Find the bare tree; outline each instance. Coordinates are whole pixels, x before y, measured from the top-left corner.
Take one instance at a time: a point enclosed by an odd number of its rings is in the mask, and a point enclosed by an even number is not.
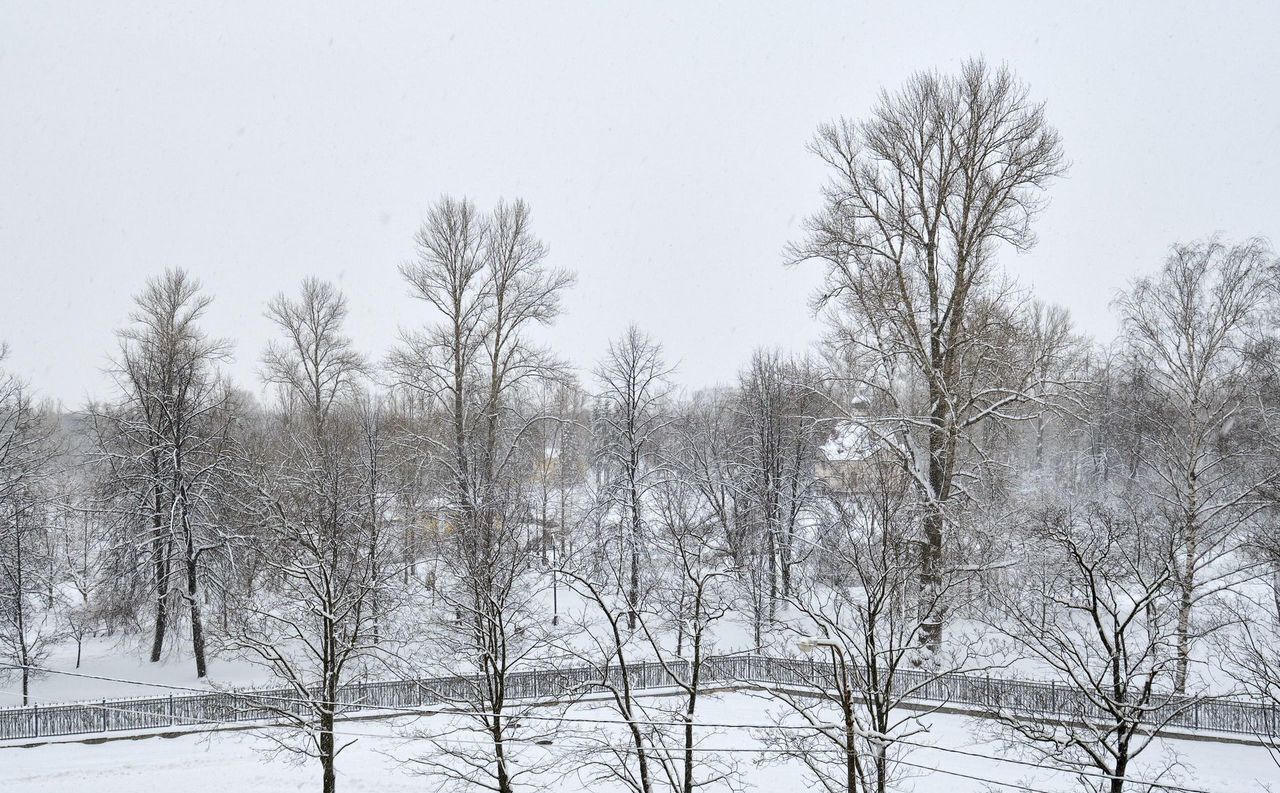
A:
[[[213,298],[202,293],[199,282],[180,269],[168,269],[161,276],[149,279],[144,290],[134,298],[131,326],[119,332],[120,352],[111,372],[121,395],[117,405],[92,410],[98,444],[98,460],[120,491],[131,494],[125,519],[143,518],[146,527],[141,537],[149,559],[155,613],[151,661],[160,661],[167,632],[173,627],[171,610],[176,597],[187,605],[197,676],[207,675],[201,565],[207,553],[226,546],[216,521],[210,519],[227,458],[227,435],[234,418],[228,386],[218,377],[217,366],[228,358],[229,342],[209,337],[199,324]],[[182,575],[183,586],[175,586],[175,572]]]
[[[1125,338],[1149,380],[1154,400],[1151,430],[1144,445],[1139,477],[1162,504],[1161,514],[1177,539],[1178,562],[1173,582],[1179,592],[1176,689],[1180,692],[1186,689],[1193,639],[1200,631],[1194,624],[1194,609],[1234,582],[1246,560],[1238,548],[1248,538],[1243,529],[1262,505],[1257,490],[1272,474],[1257,464],[1260,451],[1249,414],[1257,403],[1250,398],[1246,349],[1260,319],[1275,261],[1265,243],[1255,239],[1233,247],[1213,239],[1174,247],[1158,277],[1138,279],[1117,301],[1124,322]]]
[[[342,330],[348,311],[345,296],[331,284],[313,277],[303,279],[298,298],[292,299],[281,293],[269,302],[266,315],[281,332],[283,339],[269,343],[263,355],[263,380],[279,387],[283,399],[300,403],[317,426],[322,425],[336,401],[353,394],[358,380],[366,371],[366,363]]]
[[[1255,699],[1270,706],[1272,725],[1280,708],[1280,613],[1274,600],[1244,598],[1235,610],[1239,621],[1239,631],[1217,635],[1215,639],[1219,667],[1246,692]],[[1273,729],[1264,726],[1254,735],[1267,749],[1276,765],[1280,768],[1280,738]]]
[[[0,657],[7,661],[5,674],[15,667],[21,682],[22,705],[27,705],[33,668],[41,663],[59,637],[52,607],[54,584],[50,537],[54,532],[51,484],[58,448],[54,437],[55,425],[49,408],[34,401],[26,384],[0,369]],[[0,361],[6,350],[0,346]]]
[[[528,646],[518,634],[532,560],[520,543],[531,508],[523,485],[533,468],[526,440],[531,428],[546,418],[522,411],[522,397],[540,383],[559,375],[560,364],[530,340],[530,329],[553,321],[560,311],[560,293],[573,282],[571,274],[546,266],[547,247],[532,233],[529,208],[523,202],[501,203],[484,215],[469,201],[445,197],[431,209],[417,236],[417,256],[400,269],[413,295],[434,311],[433,323],[421,331],[403,333],[403,345],[392,354],[391,364],[402,386],[414,391],[434,408],[440,424],[418,435],[444,485],[437,514],[447,528],[441,550],[449,574],[447,598],[456,619],[444,624],[453,634],[452,645],[485,681],[470,704],[491,742],[483,759],[445,743],[440,748],[458,758],[464,770],[452,780],[510,793],[518,770],[511,765],[507,742],[518,722],[508,718],[505,687],[513,662],[532,657],[545,642],[538,640]]]
[[[670,394],[669,378],[672,370],[663,362],[661,346],[635,326],[631,324],[620,339],[610,342],[605,359],[597,368],[599,414],[597,418],[601,446],[598,461],[608,472],[609,484],[602,494],[607,500],[605,512],[616,517],[619,529],[618,558],[620,568],[629,564],[629,574],[617,577],[631,606],[627,626],[635,630],[640,602],[641,559],[646,538],[645,504],[650,490],[663,474],[658,452],[662,433],[669,421],[664,403]]]
[[[377,619],[389,606],[384,597],[380,613],[371,608],[376,596],[385,592],[394,573],[378,566],[370,553],[367,481],[361,462],[361,435],[355,409],[343,403],[331,403],[325,413],[320,434],[307,417],[291,417],[287,412],[274,416],[264,437],[250,440],[248,475],[259,495],[245,519],[257,522],[253,547],[241,551],[255,556],[264,573],[261,590],[234,610],[223,646],[265,666],[293,692],[288,702],[265,698],[254,703],[296,729],[292,734],[268,733],[280,749],[320,760],[324,793],[336,790],[336,759],[349,744],[338,745],[334,729],[344,685],[355,679],[361,662],[376,653]]]
[[[493,518],[483,562],[487,566],[483,577],[476,574],[479,561],[470,550],[461,553],[448,547],[443,554],[437,608],[424,607],[421,648],[406,667],[431,700],[450,710],[448,723],[415,728],[409,734],[430,743],[432,749],[412,756],[409,764],[437,781],[437,789],[512,791],[527,777],[536,776],[555,768],[554,758],[543,753],[524,751],[520,747],[552,742],[560,731],[547,704],[522,697],[511,681],[516,672],[552,669],[554,663],[545,656],[557,644],[558,628],[545,619],[545,590],[532,564],[535,550],[519,541],[526,535],[527,497],[509,492],[500,506],[490,497],[486,509]],[[459,527],[450,526],[443,540],[446,546],[459,542]]]
[[[581,502],[591,455],[589,428],[585,392],[576,381],[563,379],[547,383],[538,390],[537,412],[548,418],[531,428],[530,440],[533,456],[534,498],[534,518],[539,527],[538,551],[541,563],[552,571],[552,623],[558,625],[560,613],[559,595],[560,583],[556,570],[561,560],[572,554],[573,530],[580,525],[579,516],[586,508]]]
[[[301,740],[280,739],[280,748],[320,760],[324,793],[336,789],[336,760],[348,744],[338,745],[334,727],[342,688],[359,670],[357,666],[376,651],[380,622],[389,605],[382,596],[394,574],[382,566],[377,536],[382,495],[368,457],[379,430],[368,425],[376,419],[360,408],[356,390],[364,363],[344,333],[345,299],[334,287],[314,279],[306,279],[296,300],[279,295],[268,306],[267,314],[282,332],[283,340],[269,345],[264,356],[264,380],[279,387],[279,409],[245,439],[246,476],[256,497],[246,504],[245,520],[256,528],[253,545],[242,549],[264,571],[262,591],[235,609],[225,646],[257,660],[293,691],[300,707],[268,700],[259,704],[296,728]]]
[[[110,562],[113,554],[110,527],[93,494],[91,473],[83,465],[69,462],[53,485],[58,506],[57,535],[53,540],[57,578],[63,582],[60,599],[66,635],[76,644],[76,668],[80,668],[84,639],[96,633],[104,624],[109,625],[110,597],[104,597],[110,586]]]
[[[657,488],[646,546],[651,565],[643,583],[649,595],[639,607],[630,600],[623,583],[629,575],[598,555],[586,552],[568,561],[561,572],[589,607],[576,631],[568,635],[563,651],[592,667],[593,673],[576,693],[606,692],[608,702],[627,726],[624,744],[614,743],[615,736],[595,731],[580,736],[586,747],[574,759],[587,785],[614,781],[637,793],[665,790],[681,793],[717,786],[736,787],[736,764],[706,755],[701,748],[707,732],[697,727],[698,706],[705,693],[705,677],[714,626],[728,614],[733,604],[731,558],[716,546],[717,524],[707,519],[705,504],[691,485],[670,479]],[[672,701],[643,699],[639,691],[654,684],[656,679],[678,690]]]
[[[790,596],[799,524],[813,499],[818,446],[828,433],[825,421],[828,399],[815,366],[809,360],[785,361],[778,352],[754,351],[749,367],[740,374],[736,401],[739,487],[747,508],[744,516],[755,525],[751,533],[762,547],[763,577],[767,590],[752,600],[762,602],[766,620],[773,623],[779,598]]]
[[[759,649],[765,645],[765,629],[771,614],[769,542],[761,533],[762,523],[754,518],[758,501],[750,494],[745,475],[743,427],[736,394],[728,392],[700,393],[683,406],[674,429],[679,438],[678,476],[695,488],[704,505],[706,520],[713,522],[745,597],[737,604],[751,615],[753,648]]]
[[[998,628],[1029,657],[1051,669],[1064,683],[1055,692],[1054,715],[1020,712],[1014,706],[1000,714],[1002,729],[1014,748],[1028,755],[1033,762],[1077,773],[1083,788],[1122,793],[1134,760],[1151,746],[1157,732],[1197,700],[1174,695],[1171,690],[1176,664],[1176,598],[1170,596],[1170,584],[1176,576],[1169,534],[1150,529],[1151,516],[1138,502],[1118,503],[1069,497],[1068,503],[1049,503],[1032,514],[1025,553],[1029,560],[1041,555],[1040,563],[1015,566],[1001,591]]]
[[[792,613],[786,630],[812,658],[811,672],[817,695],[780,688],[767,693],[783,706],[777,718],[798,717],[811,731],[780,731],[762,736],[767,743],[781,750],[778,759],[799,760],[824,790],[854,793],[883,793],[894,788],[909,771],[900,761],[910,750],[911,736],[924,730],[917,707],[909,704],[942,676],[973,663],[969,647],[920,671],[919,623],[931,610],[909,607],[908,600],[915,587],[916,554],[909,538],[916,518],[912,484],[892,454],[870,440],[854,452],[824,466],[821,488],[802,542],[810,546],[814,564],[807,566],[787,601]],[[954,602],[962,595],[954,579],[946,581],[937,596]]]
[[[680,693],[673,708],[654,708],[683,727],[672,740],[663,733],[663,773],[673,792],[690,793],[697,789],[723,785],[733,789],[737,784],[737,765],[704,754],[695,761],[700,745],[695,729],[699,705],[704,695],[707,659],[714,650],[713,632],[737,604],[731,583],[736,572],[732,567],[732,558],[725,550],[717,523],[710,516],[694,484],[677,478],[661,487],[656,510],[656,529],[651,545],[662,573],[652,591],[651,616],[641,621],[641,629],[654,656]]]
[[[963,462],[975,449],[974,429],[985,420],[1000,420],[1039,392],[1035,369],[1011,372],[1002,349],[987,338],[987,325],[1007,312],[1016,295],[1000,280],[995,257],[1001,243],[1023,251],[1035,242],[1030,225],[1042,207],[1041,191],[1066,169],[1058,134],[1046,121],[1043,105],[1030,100],[1027,88],[1006,68],[993,69],[978,59],[966,63],[957,77],[918,72],[898,93],[884,92],[870,119],[860,123],[845,119],[820,127],[811,148],[830,168],[833,176],[824,191],[825,208],[810,220],[808,237],[791,248],[792,262],[816,259],[825,264],[826,280],[814,297],[815,310],[825,311],[833,324],[832,343],[854,361],[849,374],[864,391],[881,393],[897,406],[892,416],[866,422],[875,434],[893,445],[918,487],[923,505],[921,587],[924,601],[940,607],[922,623],[921,642],[936,649],[941,643],[944,617],[936,593],[942,584],[949,504],[962,497],[970,474]]]

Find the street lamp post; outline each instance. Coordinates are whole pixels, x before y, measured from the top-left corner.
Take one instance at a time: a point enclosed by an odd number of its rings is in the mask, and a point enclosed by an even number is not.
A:
[[[840,687],[840,702],[843,718],[846,765],[846,782],[849,793],[857,793],[859,769],[855,739],[859,732],[854,718],[853,701],[847,665],[843,647],[830,637],[814,636],[805,637],[798,642],[800,651],[808,653],[824,647],[831,652],[833,667],[833,675],[838,669],[838,680]]]
[[[551,550],[552,558],[553,599],[553,613],[552,626],[558,625],[558,545],[556,541],[553,541]]]

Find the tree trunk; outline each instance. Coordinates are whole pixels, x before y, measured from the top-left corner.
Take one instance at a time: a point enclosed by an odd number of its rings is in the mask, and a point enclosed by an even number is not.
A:
[[[334,717],[332,707],[324,704],[320,711],[320,724],[322,732],[319,737],[320,759],[322,765],[323,781],[323,793],[334,793],[336,788],[335,761],[335,754]]]
[[[204,679],[207,675],[205,640],[198,587],[197,562],[193,556],[187,562],[187,596],[190,610],[193,650],[198,678]]]
[[[1177,659],[1175,672],[1174,689],[1176,694],[1185,694],[1189,668],[1190,644],[1190,620],[1193,602],[1193,585],[1191,580],[1187,580],[1180,587],[1176,633],[1177,651]],[[1184,572],[1189,577],[1194,575],[1194,571],[1189,569]],[[1191,567],[1190,560],[1187,568]]]
[[[494,745],[496,768],[496,777],[498,788],[498,793],[512,793],[513,788],[506,764],[505,746],[500,715],[495,715],[492,724],[492,732]]]
[[[153,488],[153,499],[152,522],[154,535],[152,542],[156,604],[153,641],[150,661],[154,663],[159,662],[163,651],[164,640],[168,624],[167,592],[168,574],[168,546],[161,531],[163,527],[162,498],[159,485]]]
[[[1187,483],[1188,511],[1184,527],[1185,533],[1185,559],[1179,582],[1179,604],[1176,629],[1177,653],[1174,686],[1175,693],[1184,694],[1186,690],[1190,652],[1190,622],[1196,586],[1198,543],[1200,538],[1198,514],[1199,501],[1197,476],[1194,470],[1189,474]]]
[[[694,721],[700,686],[701,665],[703,638],[703,628],[699,626],[693,629],[691,638],[692,650],[692,661],[690,667],[690,676],[689,693],[686,707],[684,733],[684,761],[682,793],[693,793],[695,787],[694,778]],[[702,598],[700,593],[694,599],[694,612],[693,616],[695,623],[701,619],[702,607]]]
[[[1123,793],[1124,789],[1125,775],[1127,768],[1127,763],[1128,759],[1127,754],[1120,756],[1117,760],[1109,787],[1110,793]]]
[[[846,751],[846,783],[849,793],[858,793],[858,761],[856,751],[856,732],[854,724],[852,704],[846,693],[845,700],[842,704],[844,712]]]
[[[629,612],[628,617],[628,627],[632,630],[636,629],[638,620],[639,581],[641,529],[641,521],[639,507],[639,499],[636,473],[634,467],[630,474],[629,490],[632,517],[630,559],[630,577],[628,597]]]
[[[943,459],[946,449],[944,429],[948,422],[945,404],[938,399],[932,416],[934,425],[930,429],[928,475],[930,492],[926,494],[929,499],[923,520],[924,543],[921,550],[920,597],[920,644],[934,653],[940,651],[943,637],[942,572],[942,561],[944,518],[942,507],[946,486],[946,466]]]
[[[940,510],[930,507],[924,519],[924,542],[921,547],[921,565],[919,603],[920,634],[919,643],[933,652],[940,650],[942,639],[942,618],[940,598],[942,584],[941,575],[942,517]]]

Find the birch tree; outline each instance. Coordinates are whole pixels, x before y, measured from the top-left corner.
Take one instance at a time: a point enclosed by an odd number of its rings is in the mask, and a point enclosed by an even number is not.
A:
[[[1150,383],[1154,403],[1138,473],[1139,487],[1160,500],[1162,517],[1176,538],[1178,561],[1172,583],[1178,591],[1176,690],[1185,691],[1194,640],[1210,626],[1196,626],[1197,609],[1236,580],[1247,561],[1240,548],[1247,538],[1247,525],[1263,504],[1258,491],[1273,476],[1269,466],[1261,464],[1255,410],[1248,375],[1248,348],[1258,328],[1276,261],[1264,242],[1254,239],[1235,246],[1214,239],[1174,246],[1159,275],[1138,279],[1118,300],[1127,342]]]

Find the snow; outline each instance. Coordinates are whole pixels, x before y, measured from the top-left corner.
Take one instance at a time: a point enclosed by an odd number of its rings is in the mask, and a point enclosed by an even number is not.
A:
[[[879,445],[864,425],[853,422],[841,422],[832,436],[819,448],[823,456],[828,462],[844,462],[864,460],[874,454]]]
[[[196,676],[194,661],[185,648],[171,651],[154,664],[147,661],[147,649],[137,646],[138,637],[130,637],[126,642],[116,638],[91,638],[85,640],[80,668],[75,669],[75,648],[73,644],[59,644],[42,665],[49,668],[82,674],[186,687],[209,688],[216,686],[255,686],[270,684],[270,674],[264,667],[237,659],[218,658],[210,660],[208,677],[202,680]],[[56,674],[34,675],[30,683],[32,701],[39,703],[147,696],[154,696],[158,690],[149,687]],[[0,707],[21,704],[20,683],[11,675],[0,680]]]
[[[255,732],[216,732],[179,737],[115,741],[95,745],[65,744],[25,749],[0,749],[0,790],[18,792],[81,793],[90,779],[94,793],[135,793],[142,790],[181,790],[185,793],[223,793],[229,790],[282,790],[313,789],[319,785],[319,768],[315,760],[296,765],[285,755],[273,753],[276,744]],[[426,742],[409,736],[412,731],[444,729],[443,716],[411,721],[404,719],[345,722],[338,729],[356,742],[338,758],[339,791],[419,791],[432,788],[427,779],[413,773],[404,761],[425,750]],[[921,766],[1004,782],[1017,782],[1053,793],[1078,789],[1074,781],[1061,774],[941,751],[942,747],[996,755],[994,746],[975,737],[975,721],[954,715],[934,715],[923,720],[928,732],[914,739],[940,748],[917,748],[903,758]],[[1263,747],[1171,740],[1158,742],[1130,774],[1143,779],[1168,752],[1177,754],[1184,766],[1176,783],[1219,793],[1254,789],[1280,775]],[[700,721],[709,723],[762,724],[777,707],[758,697],[737,693],[707,699],[700,709]],[[769,791],[794,788],[804,772],[795,762],[761,767],[754,764],[757,754],[721,752],[740,759],[747,790]],[[898,789],[926,793],[966,793],[986,790],[986,783],[938,772],[919,771],[919,776],[904,780]],[[704,728],[708,746],[724,749],[753,749],[761,747],[750,730]],[[619,789],[597,783],[586,786],[572,774],[560,780],[565,768],[536,781],[554,782],[558,793],[605,792]],[[597,718],[617,718],[612,712],[597,705],[582,705],[569,714]],[[526,746],[526,752],[564,752],[576,742],[569,736],[552,747]]]

